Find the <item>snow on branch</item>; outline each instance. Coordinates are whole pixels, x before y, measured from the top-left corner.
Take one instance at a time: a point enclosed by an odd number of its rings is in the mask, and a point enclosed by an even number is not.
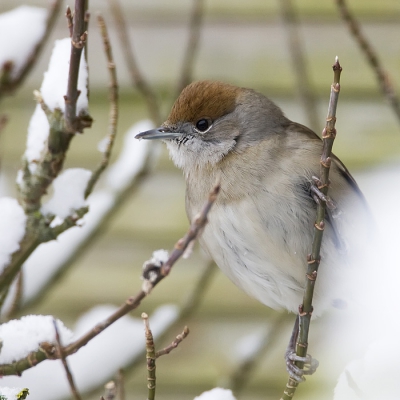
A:
[[[31,352],[38,351],[42,343],[47,342],[52,343],[56,342],[52,316],[34,315],[23,316],[20,320],[12,320],[6,323],[0,324],[0,337],[2,341],[2,347],[0,355],[0,364],[9,364],[24,358],[28,356]],[[72,332],[66,328],[62,322],[58,320],[57,323],[61,337],[64,343],[70,343],[72,339]]]
[[[62,0],[57,0],[53,2],[48,11],[42,8],[27,6],[21,6],[0,15],[0,97],[7,93],[11,93],[19,86],[30,71],[37,60],[40,53],[54,25],[62,4]]]

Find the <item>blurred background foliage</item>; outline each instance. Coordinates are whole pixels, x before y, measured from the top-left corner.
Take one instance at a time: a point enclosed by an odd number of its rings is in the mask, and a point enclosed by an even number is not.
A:
[[[29,313],[53,314],[71,327],[78,315],[99,303],[119,304],[140,288],[140,272],[143,262],[158,248],[170,249],[188,227],[184,207],[184,182],[181,173],[172,164],[164,147],[161,157],[153,173],[122,207],[100,237],[53,288],[40,303],[29,309]],[[342,86],[337,115],[338,136],[333,150],[356,175],[379,164],[392,162],[400,158],[400,127],[395,115],[380,92],[373,72],[340,18],[334,1],[293,0],[300,22],[300,39],[304,49],[312,87],[317,96],[320,125],[324,124],[332,76],[331,66],[337,54],[343,67]],[[277,102],[290,119],[308,124],[298,96],[287,36],[280,12],[279,0],[207,0],[198,56],[195,62],[194,79],[218,79],[259,90]],[[224,382],[235,366],[236,342],[244,335],[252,333],[269,324],[269,316],[274,313],[241,292],[218,272],[197,313],[188,323],[192,333],[178,349],[158,361],[158,399],[190,399],[201,392]],[[171,105],[188,37],[188,20],[193,2],[189,0],[121,0],[138,63],[144,75],[157,92],[166,116]],[[53,40],[68,36],[65,19],[60,17],[43,54],[22,88],[13,96],[5,99],[0,105],[0,111],[9,115],[9,121],[0,138],[1,176],[1,192],[15,194],[14,181],[25,146],[27,127],[35,106],[32,91],[39,88],[49,59]],[[69,153],[66,166],[93,168],[101,158],[96,145],[106,135],[108,112],[107,91],[108,79],[105,59],[97,26],[93,17],[89,28],[90,112],[94,120],[93,128],[76,138]],[[388,72],[396,92],[400,93],[400,55],[399,34],[400,2],[396,0],[348,0],[349,5]],[[118,137],[113,156],[115,160],[122,144],[123,133],[135,122],[149,116],[144,103],[137,90],[132,88],[113,20],[106,0],[94,0],[88,5],[92,15],[99,11],[104,15],[110,33],[120,86],[120,115]],[[283,356],[293,316],[288,319],[287,329],[251,378],[241,398],[254,399],[278,398],[286,380]],[[197,248],[190,260],[180,261],[169,278],[160,285],[134,314],[138,317],[142,311],[149,313],[161,303],[181,303],[187,295],[206,262]],[[321,392],[331,393],[335,382],[325,383],[322,375],[317,374],[296,394],[297,398],[320,398]],[[126,378],[128,399],[144,398],[146,391],[145,366]],[[22,4],[48,6],[45,0],[27,1],[1,0],[0,13]],[[325,346],[318,334],[318,320],[312,330],[311,350],[317,357],[319,348]],[[86,398],[97,399],[101,390]]]

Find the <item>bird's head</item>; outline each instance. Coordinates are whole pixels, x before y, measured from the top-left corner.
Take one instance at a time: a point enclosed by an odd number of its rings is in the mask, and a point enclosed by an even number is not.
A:
[[[206,165],[214,165],[233,152],[239,153],[249,146],[265,138],[272,133],[279,133],[282,129],[282,124],[286,119],[279,108],[264,96],[250,89],[242,88],[216,81],[199,81],[190,84],[183,90],[175,102],[167,119],[159,128],[140,133],[135,138],[142,139],[161,139],[165,141],[175,164],[185,170]]]

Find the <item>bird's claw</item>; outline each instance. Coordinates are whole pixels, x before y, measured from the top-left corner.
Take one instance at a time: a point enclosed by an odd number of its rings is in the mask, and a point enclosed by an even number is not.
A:
[[[288,372],[290,377],[299,383],[305,381],[304,375],[312,375],[316,370],[319,364],[318,360],[314,359],[308,353],[306,357],[299,356],[293,351],[287,351],[285,355],[286,364],[286,368]],[[303,368],[299,368],[294,362],[300,362],[304,363]]]

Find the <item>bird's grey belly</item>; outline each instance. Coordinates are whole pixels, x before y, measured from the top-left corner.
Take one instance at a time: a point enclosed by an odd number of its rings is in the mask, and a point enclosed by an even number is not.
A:
[[[304,238],[290,239],[294,244],[284,242],[293,237],[295,232],[287,233],[287,227],[280,224],[265,224],[264,219],[260,217],[255,209],[242,209],[236,203],[235,207],[221,206],[213,210],[201,239],[201,244],[214,260],[223,272],[238,286],[250,295],[270,307],[275,308],[285,308],[296,313],[302,298],[306,266],[305,257],[306,251],[302,245]]]

